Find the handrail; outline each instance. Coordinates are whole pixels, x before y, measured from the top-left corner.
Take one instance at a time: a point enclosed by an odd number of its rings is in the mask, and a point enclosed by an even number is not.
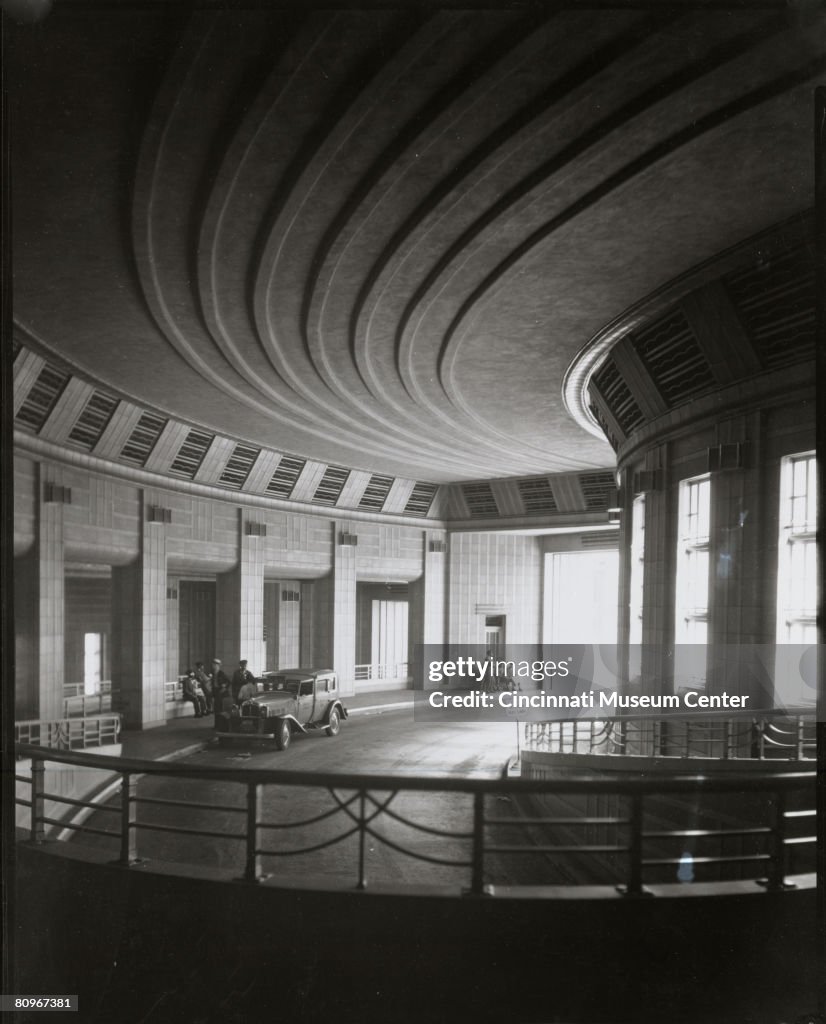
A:
[[[410,677],[410,662],[399,662],[390,664],[372,663],[359,664],[355,666],[354,678],[358,681],[377,680],[402,680]]]
[[[785,752],[790,759],[808,760],[816,757],[815,716],[811,712],[761,711],[759,716],[749,712],[695,715],[675,713],[654,718],[650,716],[622,716],[524,722],[524,749],[541,752],[670,757],[682,759],[702,757],[730,760],[765,760],[769,751]],[[788,722],[789,728],[780,728]]]
[[[16,746],[29,749],[38,749],[47,748],[51,750],[71,751],[92,746],[101,746],[117,743],[121,728],[121,715],[116,712],[105,712],[97,714],[49,720],[23,720],[15,722],[15,736]],[[106,762],[111,765],[111,758],[106,757]],[[39,744],[34,744],[34,740],[40,740]]]
[[[766,870],[765,887],[782,891],[786,883],[788,847],[814,842],[814,836],[791,834],[797,822],[808,828],[809,818],[785,807],[794,794],[814,795],[815,771],[731,772],[724,775],[647,773],[645,777],[538,779],[491,779],[322,772],[314,773],[278,769],[209,767],[53,750],[18,743],[17,755],[31,758],[31,800],[17,799],[20,806],[29,808],[29,840],[43,842],[47,824],[108,836],[119,843],[121,865],[128,868],[138,858],[138,835],[152,831],[239,841],[244,847],[244,881],[260,881],[265,859],[301,856],[357,838],[356,887],[363,890],[367,882],[366,843],[368,839],[400,855],[470,871],[470,893],[479,895],[489,890],[485,882],[488,858],[533,854],[547,857],[615,855],[624,865],[619,874],[624,895],[641,895],[650,870],[664,864],[679,864],[684,846],[662,847],[671,839],[683,842],[692,831],[684,827],[664,829],[646,819],[650,798],[692,794],[690,823],[696,834],[697,795],[757,793],[760,797],[749,812],[755,818],[737,830],[732,827],[702,829],[702,838],[721,841],[719,852],[697,854],[696,864],[753,864]],[[45,813],[46,801],[61,803],[60,795],[46,792],[46,764],[51,762],[114,769],[121,777],[120,830],[115,832],[62,821]],[[197,827],[178,822],[138,820],[138,805],[155,803],[157,798],[138,797],[138,781],[143,776],[228,782],[241,786],[246,795],[243,806],[189,802],[196,812],[233,811],[243,821],[233,831],[218,831],[207,821]],[[560,843],[554,830],[571,823],[571,811],[508,821],[486,808],[486,799],[506,795],[516,799],[533,794],[547,797],[609,795],[620,801],[615,812],[600,814],[601,826],[614,830],[605,841]],[[298,848],[263,846],[266,836],[312,825],[305,814],[301,822],[273,822],[264,819],[263,789],[268,786],[295,786],[325,791],[343,827],[334,835],[300,842]],[[389,806],[406,791],[468,795],[470,829],[465,833],[425,826]],[[466,843],[468,849],[440,851],[403,844],[376,826],[381,817],[451,843]],[[554,842],[503,843],[500,834],[504,829],[530,830],[539,825],[550,829]],[[737,831],[752,840],[765,839],[763,848],[732,853],[721,843]],[[590,827],[595,819],[584,812],[572,827]],[[318,821],[334,819],[327,813],[317,816]],[[95,803],[79,801],[84,806],[95,810]]]

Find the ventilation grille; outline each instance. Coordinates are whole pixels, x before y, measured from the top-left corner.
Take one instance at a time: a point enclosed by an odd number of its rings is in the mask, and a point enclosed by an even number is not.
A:
[[[427,516],[437,491],[437,485],[426,483],[416,483],[404,508],[404,514],[419,517],[425,517]]]
[[[381,511],[393,482],[393,478],[384,476],[372,475],[370,480],[358,504],[359,509],[374,511]]]
[[[634,336],[634,346],[668,407],[672,408],[714,387],[715,382],[711,369],[698,345],[684,316],[680,311],[675,310]]]
[[[537,479],[522,480],[518,481],[518,487],[525,512],[529,514],[556,513],[558,509],[549,481],[545,478],[535,478]]]
[[[814,358],[816,333],[815,268],[808,253],[802,249],[729,275],[724,282],[742,318],[765,369],[775,369]]]
[[[615,452],[619,446],[619,441],[607,421],[601,409],[593,401],[589,405],[589,409]]]
[[[289,498],[294,488],[296,482],[305,464],[304,460],[283,456],[267,487],[267,492],[281,498]]]
[[[498,516],[499,511],[489,483],[481,482],[482,483],[462,484],[461,488],[468,511],[471,518],[485,518]]]
[[[597,532],[587,533],[580,535],[580,545],[584,548],[589,548],[616,549],[618,546],[618,536],[616,531],[606,531],[604,532]]]
[[[90,452],[96,445],[119,403],[118,399],[112,397],[96,391],[91,396],[69,435],[69,439]]]
[[[262,449],[239,443],[235,447],[220,477],[219,482],[235,489],[241,489]]]
[[[628,386],[619,371],[614,360],[609,358],[593,379],[606,405],[613,415],[624,435],[628,436],[643,423],[645,417],[634,399]]]
[[[329,506],[335,505],[349,475],[349,470],[328,466],[321,480],[316,489],[312,499],[313,503]]]
[[[586,511],[599,511],[607,509],[609,492],[615,489],[616,485],[613,472],[608,471],[604,472],[579,475],[578,479],[585,502]]]
[[[196,430],[190,430],[186,439],[183,443],[170,467],[171,472],[189,479],[194,478],[215,436]]]
[[[136,466],[143,467],[168,421],[151,413],[143,413],[120,453],[120,459]]]
[[[42,369],[16,415],[16,423],[29,428],[36,432],[40,430],[54,407],[69,379],[69,375],[46,364]]]

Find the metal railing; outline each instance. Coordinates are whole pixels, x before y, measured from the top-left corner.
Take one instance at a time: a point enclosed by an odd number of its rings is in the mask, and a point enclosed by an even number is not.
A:
[[[195,849],[203,855],[203,838],[238,844],[238,868],[244,882],[255,883],[265,878],[265,864],[284,858],[298,858],[336,846],[337,869],[349,869],[355,889],[364,890],[368,883],[367,851],[382,846],[393,855],[460,870],[471,895],[496,895],[487,882],[490,865],[529,854],[545,863],[562,858],[613,855],[618,869],[610,880],[623,895],[640,896],[650,876],[666,865],[680,869],[686,842],[704,842],[707,852],[695,858],[696,865],[742,865],[760,875],[752,880],[773,891],[786,888],[789,849],[814,844],[814,772],[753,771],[716,777],[693,775],[602,779],[498,780],[317,773],[276,770],[201,767],[67,752],[58,753],[18,744],[17,755],[31,758],[31,777],[16,775],[17,782],[30,782],[30,800],[17,799],[29,812],[28,841],[43,843],[47,827],[86,832],[116,844],[118,861],[125,869],[137,863],[146,834],[162,832],[197,841]],[[118,771],[120,796],[117,807],[67,798],[45,791],[46,766],[49,761]],[[611,812],[509,817],[503,814],[503,805],[527,796],[576,798],[613,797]],[[697,807],[718,795],[739,807],[742,793],[753,794],[748,820],[736,826],[697,828]],[[427,794],[427,807],[442,796],[458,803],[449,816],[456,828],[448,829],[418,820],[403,808],[406,797]],[[552,838],[557,828],[578,829],[598,825],[608,831],[601,843],[536,841],[535,830],[541,825]],[[93,809],[116,819],[114,828],[46,815],[46,802],[67,803],[75,814]],[[275,807],[282,805],[284,787],[299,787],[304,809],[300,820],[282,820],[275,809],[265,809],[265,798],[276,793]],[[666,795],[692,809],[686,820],[667,829],[648,810]],[[159,778],[187,780],[185,800],[139,792],[138,781]],[[221,784],[221,803],[194,801],[191,780],[232,785],[238,799],[233,802]],[[724,844],[739,836],[756,845],[739,852],[726,852]],[[181,817],[196,810],[202,824],[181,824]],[[225,815],[237,821],[237,827],[218,829]],[[311,793],[324,798],[324,806],[312,806]],[[524,839],[520,842],[508,838],[514,830]],[[348,855],[337,849],[350,842]]]
[[[118,743],[121,726],[121,716],[116,713],[87,716],[82,718],[75,717],[53,720],[27,720],[15,722],[15,743],[60,750],[76,750]]]
[[[68,718],[102,713],[112,710],[112,694],[110,693],[82,694],[64,698],[63,705],[64,716]]]
[[[409,662],[390,664],[364,664],[355,666],[355,677],[357,681],[380,680],[405,680],[410,678],[410,666]]]
[[[667,717],[625,716],[600,719],[579,719],[524,723],[524,749],[538,752],[669,757],[682,758],[750,759],[765,760],[775,758],[807,760],[816,758],[816,721],[813,713],[790,714],[784,711],[763,713],[758,717],[752,714],[718,716],[708,713],[700,717],[675,714]]]
[[[165,703],[172,703],[183,700],[183,688],[181,679],[164,682],[164,691]]]
[[[64,698],[83,696],[86,695],[85,683],[81,682],[63,683],[63,694]],[[112,685],[111,680],[104,680],[95,685],[94,695],[101,694],[108,694],[112,692]]]

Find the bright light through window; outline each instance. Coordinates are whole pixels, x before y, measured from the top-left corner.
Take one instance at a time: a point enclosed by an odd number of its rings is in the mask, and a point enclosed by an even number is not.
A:
[[[815,700],[815,692],[811,684],[802,679],[799,668],[800,653],[788,649],[786,645],[812,645],[817,643],[816,611],[817,605],[816,503],[817,487],[815,454],[810,452],[783,459],[781,465],[780,490],[780,526],[778,544],[777,637],[778,648],[776,666],[775,689],[778,702],[788,705],[808,704]]]
[[[705,658],[701,665],[698,653],[689,645],[705,645],[708,641],[709,566],[709,543],[711,504],[711,482],[708,476],[683,481],[680,485],[679,498],[675,617],[675,685],[679,688],[703,688],[705,684]]]
[[[99,692],[102,674],[103,637],[101,633],[84,633],[84,693],[93,694]]]
[[[644,583],[645,500],[645,495],[641,494],[634,499],[632,510],[632,522],[630,556],[630,610],[629,643],[633,645],[642,644],[642,630]]]

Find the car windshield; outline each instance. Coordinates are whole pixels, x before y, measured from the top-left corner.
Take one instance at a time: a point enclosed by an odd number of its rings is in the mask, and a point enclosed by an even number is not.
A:
[[[301,683],[306,681],[295,678],[290,678],[277,675],[275,685],[275,690],[287,692],[293,695],[298,695]]]

